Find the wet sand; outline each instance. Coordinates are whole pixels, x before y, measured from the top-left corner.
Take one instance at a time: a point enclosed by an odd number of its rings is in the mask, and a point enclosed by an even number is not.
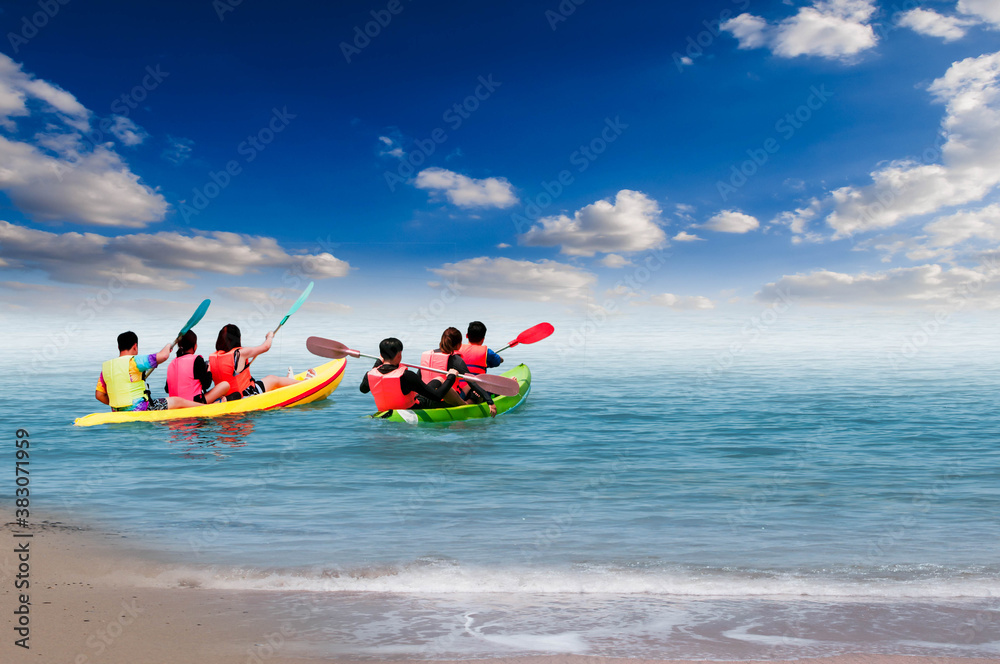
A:
[[[207,590],[180,580],[175,587],[149,587],[140,580],[155,577],[160,564],[133,554],[131,544],[121,535],[101,533],[53,521],[34,524],[28,532],[6,524],[0,533],[4,543],[0,563],[0,599],[3,641],[0,645],[0,662],[143,664],[152,663],[286,664],[312,662],[346,662],[351,660],[315,658],[316,647],[297,638],[294,623],[282,622],[271,616],[260,592]],[[1000,660],[870,655],[860,654],[797,661],[814,664],[983,664]],[[477,660],[509,664],[636,664],[654,661],[566,655]],[[28,595],[28,649],[16,646],[18,622],[22,619],[20,594]],[[28,546],[28,588],[15,590],[20,562],[14,548]],[[31,537],[15,537],[15,533],[31,533]]]

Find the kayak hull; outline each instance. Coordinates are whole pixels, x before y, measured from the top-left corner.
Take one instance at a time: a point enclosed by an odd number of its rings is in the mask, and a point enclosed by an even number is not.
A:
[[[346,359],[337,359],[315,368],[316,376],[307,380],[303,372],[294,377],[301,382],[258,395],[230,402],[209,404],[195,407],[154,411],[115,411],[93,413],[76,419],[73,424],[80,426],[134,422],[147,422],[196,418],[208,418],[250,412],[277,409],[305,404],[327,398],[339,385],[343,378]]]
[[[403,422],[411,424],[419,424],[442,423],[475,419],[489,418],[489,408],[487,404],[475,404],[471,405],[445,408],[382,411],[369,416],[373,419],[382,419],[395,422]],[[515,396],[494,396],[498,416],[513,410],[522,404],[530,393],[531,373],[526,365],[521,364],[501,374],[506,377],[516,378],[519,385],[519,393]]]

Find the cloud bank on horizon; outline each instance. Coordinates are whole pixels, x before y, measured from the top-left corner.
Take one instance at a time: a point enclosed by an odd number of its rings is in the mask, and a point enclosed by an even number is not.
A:
[[[350,59],[320,63],[342,87],[316,93],[310,77],[269,79],[240,103],[264,109],[238,133],[226,134],[228,98],[204,92],[211,73],[183,69],[180,60],[147,67],[149,52],[134,53],[132,71],[150,72],[142,102],[95,112],[81,101],[102,98],[86,78],[46,55],[41,37],[14,58],[0,53],[0,189],[10,202],[0,228],[0,284],[15,307],[55,284],[98,287],[117,277],[144,298],[206,287],[238,303],[259,296],[288,273],[319,280],[348,280],[365,296],[390,289],[403,303],[438,278],[461,286],[462,296],[595,308],[609,298],[626,306],[704,312],[735,303],[769,302],[783,292],[802,304],[823,306],[934,307],[956,300],[981,308],[1000,309],[1000,55],[987,46],[1000,29],[1000,5],[990,0],[970,0],[898,9],[870,0],[818,0],[765,12],[734,0],[719,0],[717,8],[664,6],[660,17],[673,17],[670,43],[698,43],[698,51],[678,59],[661,43],[609,34],[610,48],[635,47],[621,63],[589,51],[571,30],[613,24],[612,10],[583,7],[562,26],[532,25],[527,7],[512,10],[531,58],[513,65],[470,46],[469,66],[427,83],[417,71],[425,62],[471,45],[454,36],[407,61],[407,38],[434,24],[434,12],[391,26]],[[410,91],[403,97],[358,86],[378,73]],[[832,102],[802,107],[797,91],[830,84]],[[898,113],[881,91],[886,85],[904,91],[917,113]],[[245,7],[233,16],[247,32],[264,29],[262,16]],[[722,199],[716,184],[730,168],[745,177]],[[345,30],[365,16],[359,9],[330,9]],[[790,131],[756,137],[769,118],[785,118]],[[184,115],[185,94],[209,95],[195,114]],[[637,73],[636,66],[666,68],[683,61],[667,78]],[[177,213],[200,195],[205,204],[191,220]],[[290,108],[285,125],[274,125],[269,109]],[[308,36],[289,36],[287,46],[314,43]],[[576,71],[588,71],[589,90],[582,89]],[[207,22],[194,28],[223,40]],[[98,47],[84,39],[74,43],[82,52]]]

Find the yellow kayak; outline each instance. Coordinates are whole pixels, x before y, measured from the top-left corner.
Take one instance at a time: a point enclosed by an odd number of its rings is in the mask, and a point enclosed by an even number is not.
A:
[[[75,419],[74,424],[80,426],[133,422],[145,422],[192,418],[206,418],[255,411],[275,409],[299,405],[327,398],[338,386],[343,378],[346,359],[336,359],[315,368],[316,376],[310,379],[305,379],[306,373],[300,373],[294,377],[301,383],[283,387],[272,391],[231,402],[209,404],[195,407],[154,411],[110,411],[94,413]]]

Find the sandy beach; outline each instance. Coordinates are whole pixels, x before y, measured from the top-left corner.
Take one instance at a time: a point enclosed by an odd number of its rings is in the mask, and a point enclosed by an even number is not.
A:
[[[303,644],[298,641],[294,622],[268,614],[260,597],[255,592],[207,590],[181,579],[172,587],[149,587],[141,580],[156,578],[163,565],[137,557],[123,536],[71,526],[57,521],[45,521],[26,531],[5,525],[2,536],[7,543],[0,564],[4,617],[3,662],[99,663],[116,664],[215,662],[226,664],[271,662],[275,664],[349,660],[317,659],[301,652]],[[979,664],[999,660],[892,656],[859,654],[799,661],[821,664]],[[541,664],[578,664],[652,661],[568,655],[508,658]],[[19,591],[14,588],[20,563],[14,549],[28,543],[29,587]],[[17,633],[22,593],[29,594],[28,650],[14,644],[24,636]],[[30,531],[31,538],[13,536]]]

